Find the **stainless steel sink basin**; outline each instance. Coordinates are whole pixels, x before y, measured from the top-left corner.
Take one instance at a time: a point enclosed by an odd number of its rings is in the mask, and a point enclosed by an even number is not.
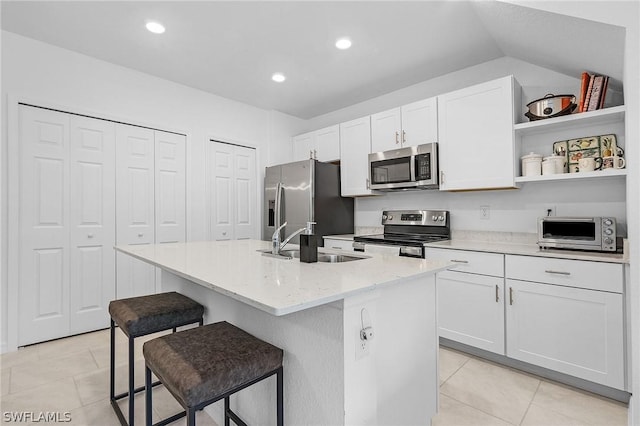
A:
[[[340,263],[364,259],[368,258],[368,256],[355,256],[343,254],[337,254],[322,252],[319,251],[317,261],[324,263]],[[258,250],[266,256],[283,259],[299,259],[300,255],[300,250],[293,249],[291,250],[282,250],[279,255],[273,255],[270,250]]]

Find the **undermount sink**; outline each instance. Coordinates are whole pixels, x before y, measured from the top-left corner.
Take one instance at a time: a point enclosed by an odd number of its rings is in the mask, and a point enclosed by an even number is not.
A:
[[[318,262],[327,263],[340,263],[365,259],[369,256],[356,256],[341,254],[337,254],[322,252],[319,251],[317,258]],[[265,256],[284,259],[299,259],[300,255],[300,250],[293,249],[291,250],[282,250],[279,255],[275,255],[271,253],[271,250],[258,250]]]

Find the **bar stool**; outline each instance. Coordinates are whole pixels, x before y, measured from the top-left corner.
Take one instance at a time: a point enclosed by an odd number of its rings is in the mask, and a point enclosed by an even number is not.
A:
[[[129,397],[129,426],[134,426],[134,395],[146,388],[142,386],[134,389],[134,338],[170,329],[175,333],[177,327],[195,323],[203,324],[204,307],[191,299],[177,292],[167,292],[158,294],[115,300],[109,303],[109,312],[111,317],[110,330],[110,396],[111,404],[122,425],[126,426],[127,422],[117,402],[125,397]],[[128,338],[128,353],[129,383],[127,392],[115,395],[115,327],[116,323]],[[155,386],[161,382],[155,382]]]
[[[143,353],[145,360],[146,412],[146,426],[152,426],[152,392],[151,373],[154,373],[185,410],[184,412],[159,422],[155,426],[165,425],[186,414],[188,426],[195,426],[195,413],[210,404],[224,398],[225,426],[232,420],[238,425],[246,425],[229,406],[229,397],[235,393],[275,374],[277,375],[277,426],[283,426],[283,351],[226,322],[219,322],[150,340],[143,345]]]

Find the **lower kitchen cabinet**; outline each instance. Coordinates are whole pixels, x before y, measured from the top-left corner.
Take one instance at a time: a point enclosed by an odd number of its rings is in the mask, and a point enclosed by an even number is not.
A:
[[[438,327],[440,336],[462,343],[492,352],[504,355],[505,343],[503,293],[504,295],[504,279],[500,277],[487,276],[449,271],[438,273],[437,280],[438,306]]]
[[[324,237],[324,247],[334,249],[350,251],[353,251],[353,240],[349,240],[333,238]]]

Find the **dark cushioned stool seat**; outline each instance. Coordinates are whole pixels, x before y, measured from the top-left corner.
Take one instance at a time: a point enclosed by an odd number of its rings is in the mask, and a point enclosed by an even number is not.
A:
[[[109,312],[112,318],[127,336],[137,337],[173,328],[177,325],[182,325],[197,322],[203,317],[204,307],[191,299],[177,292],[167,292],[158,294],[115,300],[109,303]]]
[[[279,400],[282,396],[281,381],[283,354],[282,349],[275,347],[226,322],[219,322],[156,338],[144,344],[143,350],[148,376],[151,370],[185,409],[200,408],[239,390],[273,374],[278,374]],[[279,407],[279,416],[283,415]],[[149,388],[147,396],[150,400]]]

